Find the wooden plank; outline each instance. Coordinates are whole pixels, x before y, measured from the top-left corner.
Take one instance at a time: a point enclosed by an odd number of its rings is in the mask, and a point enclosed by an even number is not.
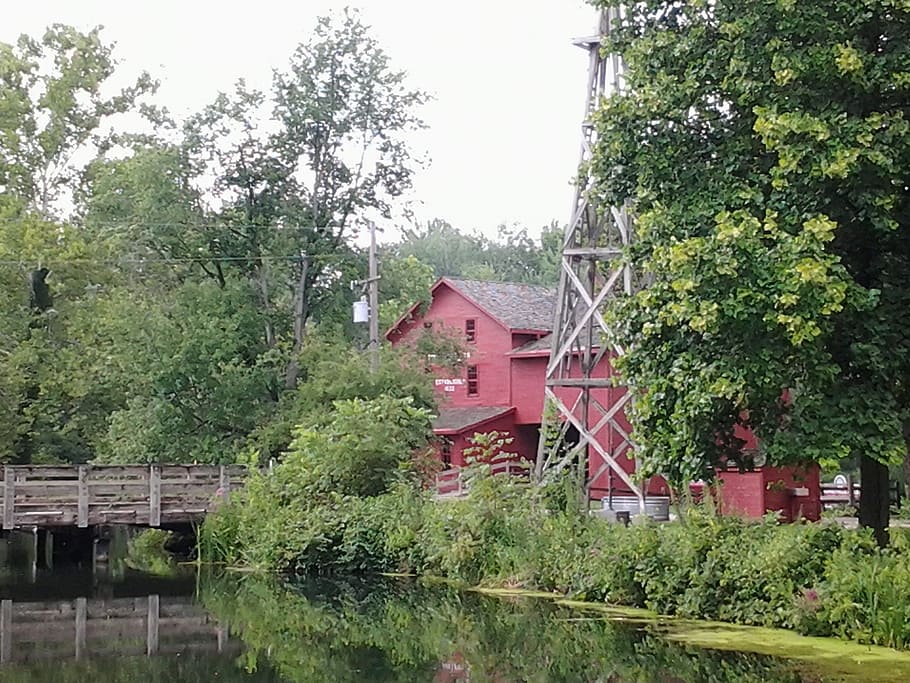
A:
[[[219,477],[210,479],[191,481],[162,481],[162,487],[168,491],[172,492],[191,491],[203,491],[208,490],[213,492],[219,487],[220,481]]]
[[[146,467],[142,466],[7,466],[2,471],[4,481],[1,487],[4,529],[14,528],[23,524],[42,526],[88,525],[114,521],[159,525],[163,514],[171,521],[195,520],[206,511],[217,498],[219,491],[226,499],[232,490],[242,486],[247,472],[244,466],[167,465]]]
[[[78,471],[78,501],[77,524],[78,528],[87,528],[89,523],[89,494],[87,478],[88,474],[88,470],[86,466],[79,466]]]
[[[229,475],[225,467],[221,465],[220,470],[220,479],[219,488],[222,500],[226,503],[229,502],[231,485]]]
[[[39,510],[29,511],[20,509],[17,515],[18,519],[25,523],[32,521],[36,518],[54,518],[65,515],[63,511],[55,510]]]
[[[63,466],[25,465],[12,466],[20,477],[27,478],[40,478],[44,479],[59,478],[65,478],[74,479],[76,475],[74,467],[70,466]]]
[[[138,476],[143,476],[147,475],[148,471],[147,465],[115,465],[105,464],[95,466],[95,469],[99,476],[111,473],[126,473]]]
[[[121,512],[102,515],[90,515],[90,520],[92,524],[124,524],[141,526],[145,525],[152,526],[149,521],[146,509],[141,511],[127,512]]]
[[[128,484],[112,483],[93,483],[88,487],[92,495],[92,499],[98,496],[111,495],[129,495],[138,498],[145,498],[148,492],[149,483],[145,481]]]
[[[12,530],[15,526],[15,475],[12,467],[4,467],[4,495],[3,518],[3,530]]]
[[[64,480],[56,479],[35,479],[19,480],[17,487],[17,492],[21,490],[27,493],[37,490],[45,489],[52,490],[60,490],[64,491],[69,490],[76,491],[77,483],[77,478]]]
[[[161,472],[160,466],[156,465],[150,465],[149,488],[149,525],[153,527],[159,527],[161,510],[160,506],[161,484],[160,476]]]
[[[34,515],[25,520],[21,520],[26,524],[42,527],[71,527],[76,525],[76,520],[74,516],[66,517],[42,515]]]

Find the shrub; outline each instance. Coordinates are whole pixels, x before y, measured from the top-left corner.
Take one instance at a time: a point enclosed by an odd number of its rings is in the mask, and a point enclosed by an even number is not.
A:
[[[508,476],[497,476],[490,474],[488,465],[474,465],[469,474],[471,485],[467,496],[460,499],[440,501],[431,505],[427,511],[424,525],[417,540],[425,549],[425,570],[469,582],[499,579],[515,582],[526,570],[521,566],[525,550],[531,539],[532,510],[528,498],[528,485]]]
[[[437,501],[417,487],[409,453],[426,438],[428,416],[404,398],[340,403],[329,430],[301,431],[285,461],[268,475],[253,474],[243,493],[208,519],[203,530],[208,551],[231,563],[303,574],[405,572],[440,576],[471,584],[493,584],[552,590],[579,598],[652,609],[663,614],[797,629],[806,634],[839,636],[892,647],[910,647],[910,536],[895,531],[892,549],[880,551],[867,533],[846,531],[835,524],[778,524],[772,517],[754,522],[719,516],[704,508],[693,508],[679,523],[618,525],[573,511],[557,481],[542,493],[521,478],[492,474],[496,459],[512,459],[502,435],[492,434],[477,438],[475,458],[463,474],[470,487],[464,499]]]
[[[318,429],[311,425],[300,427],[290,450],[276,468],[266,475],[253,473],[242,492],[205,521],[202,548],[206,559],[273,570],[306,573],[323,573],[341,570],[360,571],[384,570],[401,556],[389,557],[389,528],[384,514],[400,514],[402,486],[407,488],[408,472],[415,450],[426,446],[430,429],[430,412],[414,406],[412,399],[382,396],[371,400],[354,399],[336,402],[332,419]]]
[[[803,631],[826,635],[830,634],[867,643],[897,648],[907,648],[910,644],[910,558],[899,550],[879,551],[872,547],[871,537],[868,543],[842,547],[833,554],[827,568],[824,582],[817,588],[818,604],[812,619],[805,618],[798,624]]]

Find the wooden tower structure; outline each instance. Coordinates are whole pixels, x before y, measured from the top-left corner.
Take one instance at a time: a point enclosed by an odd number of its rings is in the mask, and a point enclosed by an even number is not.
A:
[[[644,511],[643,492],[619,462],[630,455],[631,438],[618,419],[623,413],[630,394],[613,386],[613,380],[602,375],[612,354],[622,354],[624,349],[607,344],[608,326],[602,312],[617,297],[632,294],[635,285],[631,266],[624,258],[624,250],[632,241],[632,224],[627,206],[600,206],[588,195],[593,182],[589,167],[596,136],[593,114],[604,96],[622,91],[622,64],[619,55],[602,55],[602,40],[619,22],[621,9],[609,8],[601,11],[597,35],[573,41],[589,53],[589,65],[581,142],[581,156],[570,220],[564,234],[559,282],[550,356],[546,374],[545,396],[549,407],[544,418],[535,471],[538,480],[545,481],[569,467],[576,467],[589,495],[591,482],[610,470],[639,501],[640,511]],[[566,437],[571,430],[578,440],[570,444]]]

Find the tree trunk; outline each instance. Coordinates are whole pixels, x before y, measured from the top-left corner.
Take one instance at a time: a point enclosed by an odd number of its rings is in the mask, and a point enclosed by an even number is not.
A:
[[[862,455],[860,459],[860,467],[861,485],[859,523],[862,527],[872,529],[876,540],[880,547],[888,546],[889,539],[890,510],[889,499],[889,471],[887,466],[866,455]]]
[[[267,262],[262,261],[256,269],[255,276],[255,281],[263,310],[265,341],[268,348],[273,348],[276,342],[274,328],[271,318],[271,306],[269,288]]]
[[[906,420],[903,425],[903,436],[905,444],[905,456],[903,466],[904,478],[902,491],[899,490],[898,507],[902,507],[906,503],[910,502],[910,420]]]
[[[297,288],[294,298],[294,323],[293,327],[294,341],[291,358],[286,369],[285,387],[289,389],[296,388],[299,375],[299,354],[302,348],[305,331],[305,325],[307,310],[307,280],[309,273],[309,257],[304,255],[301,261],[301,270]]]

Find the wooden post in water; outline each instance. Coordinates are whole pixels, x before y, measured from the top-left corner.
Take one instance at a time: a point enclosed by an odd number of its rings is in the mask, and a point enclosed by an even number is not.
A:
[[[45,538],[45,543],[44,547],[45,553],[45,565],[47,569],[52,570],[54,561],[54,533],[49,529],[44,530]]]
[[[148,595],[147,637],[147,655],[150,656],[158,653],[159,646],[159,594]]]
[[[40,556],[41,564],[45,569],[53,569],[53,532],[48,528],[36,528],[37,540],[37,546],[38,550],[37,555]]]
[[[86,648],[87,603],[87,599],[83,597],[76,598],[75,609],[75,659],[79,660],[84,656]]]
[[[220,654],[224,649],[229,639],[229,629],[225,626],[219,626],[216,630],[217,646],[217,650]]]
[[[32,583],[36,583],[39,548],[39,528],[35,525],[31,530],[31,535],[29,541],[30,579]]]
[[[7,663],[11,660],[12,648],[12,639],[13,635],[12,630],[12,600],[2,600],[0,603],[0,663]]]

